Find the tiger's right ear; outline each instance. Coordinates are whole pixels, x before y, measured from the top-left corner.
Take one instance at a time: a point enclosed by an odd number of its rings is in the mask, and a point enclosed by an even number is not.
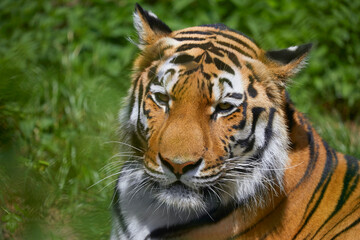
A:
[[[140,5],[136,3],[135,10],[133,16],[134,21],[134,25],[137,31],[139,39],[139,45],[138,45],[140,49],[144,49],[146,45],[150,45],[154,43],[161,38],[169,35],[172,31],[165,23],[158,19],[158,17],[153,13],[149,11],[144,10]]]

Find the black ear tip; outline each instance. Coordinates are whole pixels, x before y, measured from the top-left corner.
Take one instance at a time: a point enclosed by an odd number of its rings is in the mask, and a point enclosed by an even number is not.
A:
[[[144,11],[140,4],[138,3],[136,3],[135,6],[135,11],[137,11],[141,13],[145,12]]]
[[[305,51],[303,52],[307,52],[311,50],[313,46],[313,43],[309,43],[301,45],[298,47],[301,48]]]
[[[287,64],[309,53],[313,45],[312,43],[302,44],[304,45],[293,46],[285,49],[279,50],[271,50],[266,52],[266,56],[271,59],[281,63],[283,64]]]
[[[311,43],[307,43],[305,44],[304,44],[297,46],[297,48],[295,52],[295,53],[297,56],[301,56],[305,54],[308,54],[312,48],[313,44]]]
[[[172,32],[170,28],[167,25],[157,18],[157,16],[151,12],[148,11],[143,9],[140,5],[141,4],[136,3],[135,5],[135,9],[134,16],[141,16],[141,18],[139,24],[141,25],[146,24],[154,31],[162,32],[166,33],[170,33]]]

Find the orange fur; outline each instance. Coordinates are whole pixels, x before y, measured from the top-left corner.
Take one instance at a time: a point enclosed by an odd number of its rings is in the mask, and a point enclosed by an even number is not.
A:
[[[249,207],[237,206],[220,220],[200,225],[193,225],[167,233],[165,237],[177,239],[295,239],[357,239],[360,228],[358,224],[360,214],[359,161],[336,152],[325,143],[304,116],[297,111],[286,95],[285,86],[287,82],[303,65],[309,50],[304,51],[284,62],[280,58],[274,59],[247,37],[223,26],[208,26],[194,27],[172,32],[162,32],[151,27],[144,16],[140,14],[140,18],[143,28],[143,40],[146,44],[134,64],[134,73],[132,91],[141,101],[139,105],[146,114],[147,126],[148,130],[143,164],[153,172],[161,166],[156,157],[160,155],[171,167],[174,174],[182,174],[186,166],[194,164],[200,159],[204,161],[203,174],[208,177],[223,172],[224,158],[230,158],[229,141],[242,131],[238,125],[244,120],[249,130],[257,123],[255,108],[260,111],[257,116],[263,122],[273,122],[272,113],[276,116],[278,125],[283,124],[284,139],[288,141],[290,149],[284,147],[281,151],[288,152],[287,165],[281,183],[267,186],[272,188],[265,195],[253,196],[255,203],[259,198],[263,205],[248,204]],[[238,77],[243,85],[246,104],[241,105],[231,114],[212,119],[217,101],[210,80],[227,71]],[[181,53],[189,58],[187,62],[177,64],[176,86],[166,93],[171,102],[166,111],[156,103],[152,92],[146,88],[157,77],[158,69],[174,56]],[[224,90],[222,84],[219,91]]]

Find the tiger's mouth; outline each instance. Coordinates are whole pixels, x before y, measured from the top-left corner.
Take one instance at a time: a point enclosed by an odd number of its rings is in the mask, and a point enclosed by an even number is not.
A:
[[[162,194],[170,195],[175,198],[178,197],[184,197],[182,198],[192,197],[195,195],[202,195],[202,193],[201,189],[195,189],[188,186],[178,180],[173,183],[167,185],[163,185],[157,182],[153,182],[153,184],[158,190],[158,191],[164,193]]]
[[[164,187],[165,190],[171,194],[179,194],[183,196],[185,196],[193,193],[194,192],[199,194],[199,190],[198,190],[191,188],[180,181],[177,181],[169,185]]]
[[[212,195],[210,190],[206,188],[201,188],[195,189],[190,187],[186,185],[180,181],[175,182],[165,186],[158,183],[153,183],[157,191],[154,195],[160,204],[164,204],[168,207],[176,209],[182,211],[189,211],[202,212],[203,210],[211,208],[219,203],[219,199]]]

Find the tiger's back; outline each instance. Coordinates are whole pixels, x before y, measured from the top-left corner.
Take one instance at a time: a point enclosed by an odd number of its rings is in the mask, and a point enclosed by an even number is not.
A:
[[[135,60],[132,86],[121,113],[125,142],[134,150],[134,157],[125,162],[115,190],[113,239],[328,239],[355,239],[359,228],[359,173],[358,160],[336,152],[323,141],[305,117],[295,109],[285,90],[288,79],[296,74],[305,63],[311,44],[307,44],[276,51],[263,51],[248,37],[221,24],[193,27],[173,32],[152,13],[145,11],[138,4],[134,15],[135,25],[139,34],[139,47],[143,53]]]

